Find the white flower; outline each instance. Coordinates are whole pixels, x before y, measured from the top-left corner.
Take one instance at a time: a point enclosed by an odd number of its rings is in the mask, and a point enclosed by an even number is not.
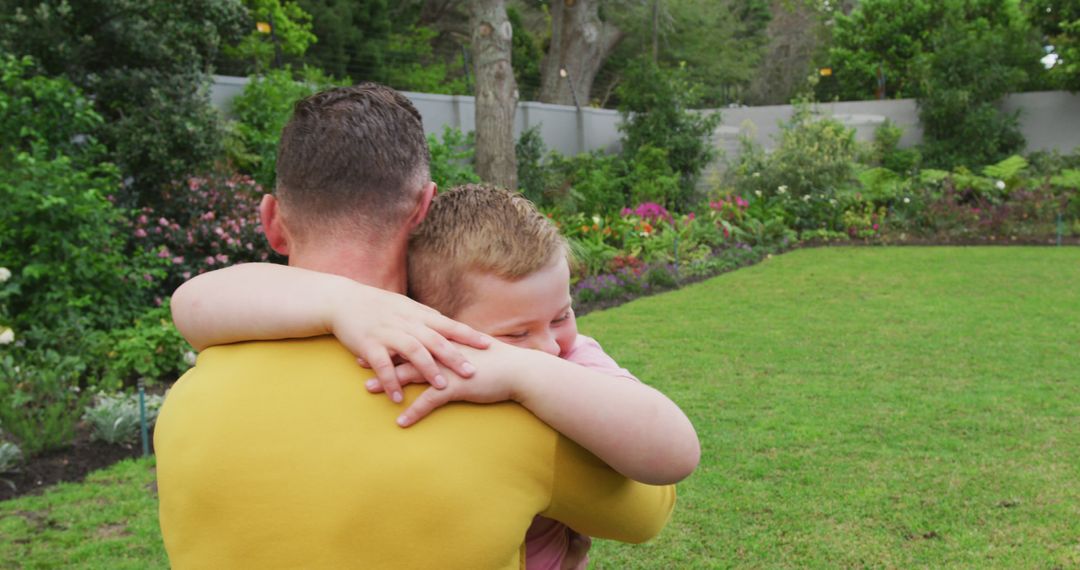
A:
[[[14,342],[15,338],[14,331],[10,328],[5,327],[0,333],[0,345],[5,345]]]
[[[757,190],[754,192],[757,197],[762,197],[762,192],[759,190]]]
[[[809,194],[807,194],[802,197],[802,198],[804,202],[809,202],[812,196]]]
[[[595,224],[600,224],[602,220],[600,216],[598,215],[594,215],[593,217],[592,215],[592,220],[594,223]]]
[[[830,205],[836,205],[836,203],[837,203],[835,199],[830,199],[829,202]]]
[[[1003,180],[1000,180],[996,181],[995,185],[998,190],[1003,190],[1006,188],[1006,184]]]
[[[760,172],[754,172],[751,176],[755,178],[760,177]]]
[[[190,366],[194,366],[197,360],[197,356],[195,352],[191,351],[186,351],[183,356],[184,362]]]
[[[777,192],[780,194],[785,194],[787,191],[787,186],[785,185],[781,185],[777,188]]]
[[[5,267],[0,267],[0,283],[6,282],[12,275],[11,271]]]
[[[910,203],[910,199],[909,197],[905,197],[904,196],[903,201],[905,204],[909,204]]]

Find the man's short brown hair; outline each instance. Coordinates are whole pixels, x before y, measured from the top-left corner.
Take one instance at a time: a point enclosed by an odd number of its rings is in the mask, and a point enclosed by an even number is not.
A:
[[[558,257],[564,257],[569,253],[566,242],[552,222],[521,194],[489,186],[471,184],[457,187],[436,196],[424,221],[411,236],[408,257],[408,283],[410,296],[448,316],[452,316],[473,301],[469,278],[478,274],[487,274],[510,281],[516,281],[547,267]]]
[[[283,129],[276,162],[277,193],[293,229],[299,233],[367,227],[380,232],[390,232],[400,227],[415,201],[414,193],[429,181],[429,151],[423,130],[421,116],[409,100],[393,89],[374,83],[364,83],[353,86],[334,88],[317,93],[297,102],[290,120]]]

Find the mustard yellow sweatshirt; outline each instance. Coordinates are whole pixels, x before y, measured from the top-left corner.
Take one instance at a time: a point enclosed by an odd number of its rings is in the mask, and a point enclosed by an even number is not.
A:
[[[312,339],[244,343],[209,348],[169,392],[155,428],[161,528],[171,564],[178,569],[249,568],[523,569],[523,538],[535,514],[556,519],[587,535],[634,542],[650,539],[666,524],[675,500],[674,486],[650,486],[628,480],[516,404],[450,404],[407,430],[394,423],[403,407],[365,391],[364,382],[371,377],[332,336]],[[420,394],[424,387],[406,387],[407,403]]]

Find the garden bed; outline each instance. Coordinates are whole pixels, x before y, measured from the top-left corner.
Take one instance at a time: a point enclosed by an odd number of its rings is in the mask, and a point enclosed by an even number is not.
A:
[[[29,458],[20,466],[19,471],[0,476],[0,501],[25,495],[36,494],[57,483],[82,481],[90,472],[107,467],[125,459],[138,457],[142,455],[141,443],[125,445],[116,445],[92,440],[90,436],[91,432],[89,425],[79,424],[73,446]]]

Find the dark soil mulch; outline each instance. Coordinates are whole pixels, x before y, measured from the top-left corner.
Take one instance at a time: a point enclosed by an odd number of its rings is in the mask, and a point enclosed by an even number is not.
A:
[[[139,457],[142,453],[141,443],[124,446],[109,444],[99,441],[92,441],[89,436],[90,426],[80,425],[74,443],[71,447],[47,453],[27,460],[20,467],[18,472],[0,475],[0,501],[24,495],[38,494],[48,487],[61,482],[75,482],[82,481],[88,473],[111,465],[124,459]]]

